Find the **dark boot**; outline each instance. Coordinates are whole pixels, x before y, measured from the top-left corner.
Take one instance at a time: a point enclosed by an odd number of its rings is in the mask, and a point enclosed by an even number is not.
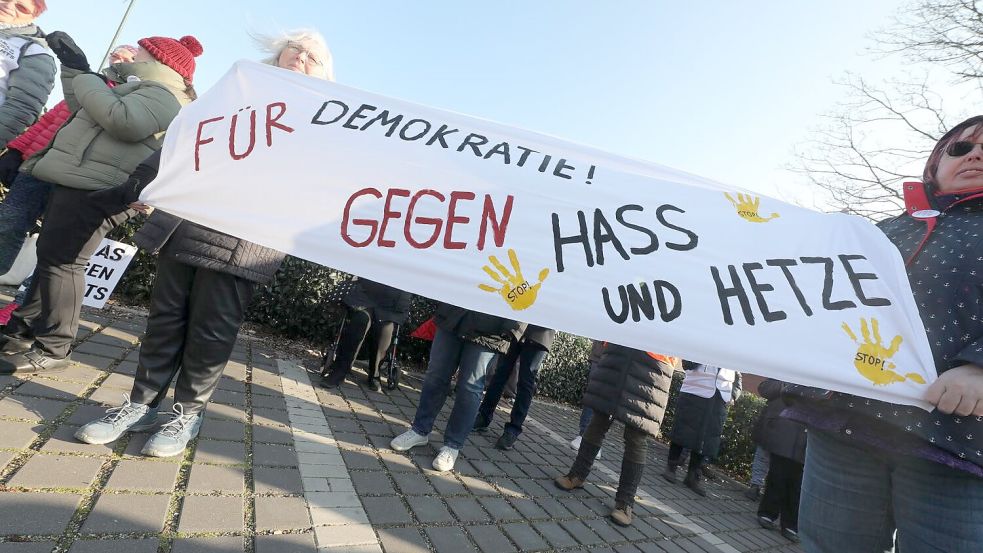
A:
[[[699,467],[689,469],[683,483],[698,495],[706,497],[707,493],[702,483],[702,471]]]
[[[662,477],[666,480],[672,483],[678,483],[678,474],[677,476],[678,465],[668,461],[666,469],[662,473]]]
[[[620,478],[615,498],[617,505],[627,505],[630,507],[635,501],[635,495],[642,477],[645,464],[632,462],[624,458],[622,464]]]

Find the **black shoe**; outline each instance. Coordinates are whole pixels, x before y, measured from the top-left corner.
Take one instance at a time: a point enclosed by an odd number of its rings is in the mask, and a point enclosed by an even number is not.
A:
[[[678,483],[677,466],[667,465],[666,469],[663,471],[662,476],[664,479],[671,483]]]
[[[320,386],[327,389],[332,389],[337,388],[344,382],[344,378],[333,377],[330,373],[324,376],[323,376],[320,382]]]
[[[2,334],[0,334],[0,354],[7,355],[29,352],[33,345],[33,339],[25,339]]]
[[[374,392],[382,392],[382,387],[379,378],[369,378],[366,383],[367,387]]]
[[[511,450],[513,447],[517,438],[518,437],[508,432],[504,432],[497,441],[494,448],[501,450]]]
[[[758,518],[758,522],[761,527],[770,530],[778,530],[777,517],[773,519],[767,516],[759,514],[757,518]]]
[[[752,501],[759,501],[761,496],[761,489],[759,485],[751,485],[743,494],[746,498]]]
[[[33,348],[26,352],[12,354],[4,356],[0,356],[0,374],[30,374],[59,372],[65,369],[71,362],[68,357],[62,358],[56,358],[48,356],[36,348]]]
[[[473,427],[472,431],[480,433],[487,431],[490,425],[490,421],[489,421],[479,413],[476,417]]]
[[[783,528],[781,531],[782,536],[794,543],[799,543],[800,541],[797,531],[789,528]]]
[[[701,470],[697,468],[697,469],[688,471],[686,476],[683,481],[683,484],[699,495],[705,497],[707,492],[701,481]]]

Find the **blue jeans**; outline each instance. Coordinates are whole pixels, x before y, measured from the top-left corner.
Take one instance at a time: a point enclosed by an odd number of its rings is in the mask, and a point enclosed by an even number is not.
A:
[[[591,420],[593,413],[592,408],[583,405],[579,423],[579,434],[577,435],[583,436],[584,433]],[[588,379],[589,381],[589,376],[596,366],[596,362],[590,362],[588,369]]]
[[[478,410],[488,368],[496,353],[491,349],[469,342],[438,328],[432,344],[428,366],[424,380],[417,411],[411,428],[420,435],[427,435],[432,431],[436,418],[446,401],[452,376],[459,371],[455,401],[444,431],[444,445],[456,449],[462,448],[471,432]]]
[[[7,195],[0,204],[0,275],[9,271],[26,239],[27,234],[44,211],[52,186],[49,182],[42,181],[24,173],[18,173]]]
[[[799,532],[805,550],[810,553],[865,553],[893,551],[896,529],[899,552],[977,553],[983,543],[983,479],[930,461],[895,454],[845,440],[839,436],[810,429],[799,511]]]
[[[479,409],[479,417],[484,426],[491,423],[497,406],[518,359],[519,365],[519,374],[515,400],[512,408],[510,422],[505,425],[505,432],[517,437],[522,431],[522,425],[527,415],[536,391],[536,377],[541,364],[547,352],[542,346],[534,342],[520,342],[513,344],[499,362]]]

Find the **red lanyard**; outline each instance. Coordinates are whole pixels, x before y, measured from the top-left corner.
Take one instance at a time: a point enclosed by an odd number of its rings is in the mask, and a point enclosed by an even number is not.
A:
[[[942,213],[932,207],[924,188],[924,184],[920,182],[906,182],[903,186],[903,193],[907,213],[914,218],[922,220],[926,223],[925,235],[905,263],[906,267],[911,265],[926,243],[937,225],[937,219]],[[983,191],[970,195],[954,202],[945,208],[945,212],[961,203],[983,197]]]

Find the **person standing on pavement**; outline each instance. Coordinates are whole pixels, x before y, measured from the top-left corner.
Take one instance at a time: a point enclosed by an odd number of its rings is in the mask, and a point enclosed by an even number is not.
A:
[[[446,304],[440,304],[434,317],[437,330],[432,346],[418,406],[411,428],[391,441],[392,450],[403,451],[427,444],[436,419],[449,393],[452,376],[457,373],[457,385],[454,405],[444,431],[444,444],[431,464],[435,470],[442,472],[451,470],[473,427],[485,385],[485,377],[495,356],[507,352],[523,333],[526,324]]]
[[[570,445],[574,450],[579,450],[583,435],[592,417],[592,409],[586,405],[582,405],[581,415],[579,421],[579,428],[578,435],[571,440]],[[591,348],[588,359],[587,375],[588,379],[599,361],[604,348],[605,342],[597,340],[592,340]],[[598,450],[598,458],[600,458],[602,450]]]
[[[668,401],[672,375],[678,362],[675,358],[607,343],[595,370],[591,372],[583,403],[593,409],[593,415],[584,435],[574,462],[567,474],[556,478],[553,483],[563,491],[572,491],[584,485],[603,442],[605,436],[613,421],[618,420],[624,424],[624,453],[614,507],[609,516],[617,524],[628,527],[633,521],[632,511],[636,494],[646,462],[647,437],[658,435]]]
[[[556,331],[535,325],[528,325],[521,338],[511,346],[498,362],[498,366],[489,384],[474,423],[474,430],[481,432],[487,430],[493,419],[495,410],[502,396],[506,384],[518,361],[518,379],[516,395],[511,411],[510,421],[506,424],[503,433],[494,446],[501,450],[511,450],[522,431],[522,425],[527,415],[536,392],[536,378],[540,367],[556,337]]]
[[[191,35],[179,40],[165,37],[150,37],[139,40],[140,48],[132,63],[115,64],[104,76],[92,72],[83,52],[67,34],[58,32],[47,35],[48,44],[61,62],[61,78],[66,101],[73,114],[46,149],[23,164],[20,170],[53,185],[37,244],[38,264],[25,304],[16,309],[3,329],[4,340],[0,357],[0,373],[33,373],[63,370],[70,362],[68,354],[77,332],[84,289],[84,273],[87,262],[107,233],[135,213],[130,210],[107,214],[102,196],[94,193],[123,184],[143,160],[162,147],[164,133],[183,105],[193,101],[195,94],[191,84],[195,68],[194,58],[202,53],[202,45]],[[114,88],[106,87],[105,77],[117,83]]]
[[[805,425],[780,415],[789,406],[782,396],[784,383],[774,379],[767,379],[758,386],[758,393],[769,401],[754,429],[754,439],[759,446],[769,452],[770,460],[766,481],[757,513],[760,525],[767,529],[780,529],[783,536],[794,542],[798,542],[798,518],[800,495],[806,449],[807,433]]]
[[[766,478],[769,468],[769,453],[759,445],[755,449],[751,470],[751,476],[748,489],[744,493],[745,497],[753,501],[759,501],[765,484]]]
[[[154,211],[134,238],[139,247],[159,254],[146,334],[141,346],[137,372],[130,395],[121,406],[109,409],[105,416],[81,427],[74,436],[84,443],[101,444],[112,442],[127,432],[150,429],[156,426],[158,409],[171,383],[176,380],[173,411],[170,418],[146,443],[141,452],[147,456],[164,457],[179,455],[199,432],[203,414],[230,357],[240,328],[257,284],[270,282],[285,257],[282,253],[179,218],[161,211]],[[332,74],[331,56],[319,32],[301,30],[274,37],[259,37],[260,44],[273,55],[265,63],[321,79],[328,79]],[[128,206],[142,210],[148,207],[137,201],[140,191],[156,177],[159,153],[142,163],[127,183],[105,193],[106,203],[121,211]]]
[[[669,482],[677,482],[676,474],[684,448],[690,450],[690,458],[684,484],[701,496],[706,496],[706,491],[702,484],[701,468],[704,461],[715,458],[719,452],[722,431],[727,415],[727,408],[740,397],[742,390],[742,376],[737,371],[687,361],[683,361],[685,377],[677,399],[673,426],[670,436],[671,441],[667,463],[663,476]]]
[[[367,386],[376,393],[381,391],[379,368],[392,342],[395,324],[404,324],[409,314],[412,294],[362,277],[357,279],[342,301],[347,307],[346,319],[339,340],[334,359],[327,371],[322,377],[320,385],[326,388],[335,388],[341,385],[351,370],[358,353],[364,342],[369,350],[369,361],[367,375]]]

